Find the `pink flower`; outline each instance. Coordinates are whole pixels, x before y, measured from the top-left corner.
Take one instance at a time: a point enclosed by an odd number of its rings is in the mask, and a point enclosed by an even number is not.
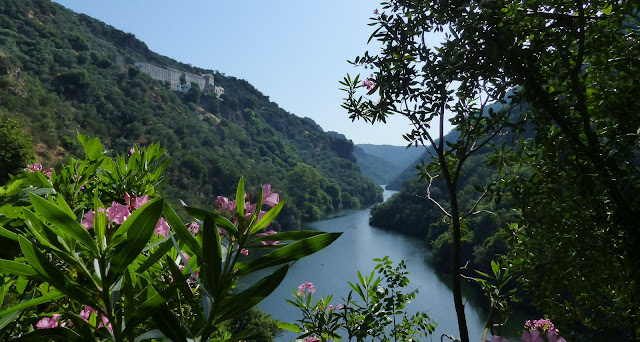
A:
[[[34,172],[39,171],[43,169],[43,168],[42,164],[38,163],[31,165],[27,165],[27,168],[24,169],[24,171],[27,171],[31,173],[36,173]]]
[[[565,338],[559,337],[557,332],[550,332],[546,334],[549,342],[566,342]]]
[[[534,330],[530,332],[525,331],[522,336],[521,339],[522,342],[544,342],[543,337],[542,339],[541,334],[538,330]]]
[[[94,227],[95,214],[94,210],[90,210],[85,213],[81,222],[81,223],[85,229],[89,230],[90,229]],[[99,213],[100,212],[105,212],[105,208],[98,208]]]
[[[155,229],[155,234],[160,235],[164,237],[166,237],[169,235],[169,231],[170,227],[169,225],[163,217],[161,217],[158,222]]]
[[[199,231],[200,227],[200,225],[196,222],[191,222],[188,227],[188,230],[195,235],[197,235]]]
[[[226,236],[227,234],[226,230],[223,229],[219,227],[217,228],[220,236]]]
[[[245,202],[244,207],[245,213],[245,217],[247,217],[252,213],[256,206],[256,204],[255,203]]]
[[[373,13],[374,15],[378,15],[379,13],[378,9],[374,9]]]
[[[128,207],[130,212],[141,207],[145,204],[150,201],[150,199],[149,195],[145,195],[142,197],[135,196],[132,202],[129,193],[125,193],[124,197],[125,203],[126,203]]]
[[[304,340],[304,342],[316,342],[321,340],[317,337],[306,337]]]
[[[136,196],[133,203],[134,209],[138,209],[150,201],[149,195],[145,195],[141,197]]]
[[[271,184],[267,184],[269,183],[263,185],[263,204],[268,205],[273,207],[279,203],[279,194],[277,193],[272,193],[272,188]]]
[[[114,223],[121,225],[131,214],[128,207],[117,202],[113,201],[112,206],[106,209],[106,213],[109,220]]]
[[[48,177],[51,177],[52,168],[49,168],[45,170],[42,165],[43,164],[38,163],[31,165],[27,165],[27,168],[24,169],[24,171],[27,171],[31,173],[35,173],[38,171],[42,171],[43,174]]]
[[[51,318],[47,317],[42,318],[41,320],[37,322],[36,327],[42,329],[46,329],[55,328],[59,326],[59,322],[58,322],[61,316],[61,314],[53,314]]]
[[[343,304],[338,304],[337,309],[338,310],[342,310],[344,308]]]
[[[86,322],[89,322],[89,317],[90,319],[91,314],[93,314],[97,316],[99,315],[98,311],[89,306],[85,305],[84,309],[80,312],[78,316]],[[103,327],[101,326],[106,326],[108,330],[112,333],[113,333],[113,328],[109,320],[106,316],[100,316],[102,323],[98,324],[98,328]]]
[[[248,256],[249,252],[248,249],[244,248],[239,252],[242,254],[246,256]]]
[[[272,235],[277,233],[276,231],[272,230],[262,233],[256,234],[258,236],[267,236]],[[279,244],[280,241],[262,241],[260,242],[264,245],[274,245]]]
[[[226,197],[221,196],[217,196],[216,201],[215,201],[219,208],[221,212],[231,211],[235,210],[235,201],[230,202],[228,198]]]
[[[94,210],[88,210],[90,211],[86,212],[81,222],[81,223],[86,230],[88,230],[92,228],[93,227],[95,214]]]
[[[373,74],[371,74],[369,78],[368,78],[362,82],[362,86],[366,87],[369,91],[373,89],[375,87],[375,83],[371,80],[373,78]]]
[[[297,292],[298,296],[303,296],[306,289],[311,294],[315,293],[315,289],[312,283],[308,282],[305,283],[300,285]]]
[[[131,149],[130,147],[129,154],[130,155],[131,155],[135,153],[135,149],[133,146]]]
[[[96,312],[96,310],[90,307],[85,305],[85,308],[79,313],[79,317],[83,319],[87,323],[91,314],[92,313]]]

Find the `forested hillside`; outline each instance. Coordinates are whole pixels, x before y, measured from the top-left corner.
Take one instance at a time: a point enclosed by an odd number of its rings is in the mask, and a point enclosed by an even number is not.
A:
[[[37,160],[48,167],[81,153],[81,147],[75,138],[78,133],[99,137],[107,149],[117,153],[128,151],[133,145],[144,146],[158,141],[174,160],[170,168],[170,179],[163,191],[169,198],[200,206],[212,205],[216,195],[231,195],[241,174],[251,189],[268,182],[289,202],[278,223],[289,228],[297,228],[302,220],[314,220],[331,211],[372,203],[381,198],[380,189],[362,174],[355,160],[353,143],[346,139],[329,135],[310,119],[303,119],[283,110],[247,82],[221,73],[184,64],[150,51],[144,43],[133,36],[85,15],[75,13],[47,0],[8,0],[0,2],[0,120],[17,120],[32,138]],[[186,93],[173,92],[164,84],[139,71],[133,64],[140,61],[198,74],[213,73],[216,85],[224,88],[224,93],[219,99],[213,94],[204,94],[196,85]],[[114,63],[116,55],[124,57],[124,67]]]
[[[487,271],[491,260],[508,251],[507,245],[498,232],[513,220],[512,202],[509,198],[503,199],[499,193],[491,194],[485,190],[489,184],[495,185],[499,178],[499,174],[495,165],[490,165],[491,159],[495,152],[494,146],[513,146],[517,138],[531,138],[531,132],[525,130],[516,134],[507,128],[493,139],[490,144],[484,147],[468,159],[462,171],[462,176],[458,191],[457,200],[464,216],[472,210],[478,214],[470,216],[462,235],[462,258],[471,262],[470,267]],[[428,194],[448,211],[449,195],[443,177],[435,178],[430,186],[428,179],[419,179],[419,170],[412,164],[401,172],[387,185],[387,189],[396,189],[400,191],[387,201],[376,205],[372,208],[370,221],[372,225],[425,239],[432,250],[435,265],[441,272],[450,273],[453,236],[449,228],[449,223],[438,206],[428,198]],[[435,155],[432,145],[422,149],[421,159],[425,164],[431,161],[431,154]],[[457,130],[453,130],[443,137],[445,142],[453,142],[461,135]],[[523,110],[521,106],[510,110],[514,122]],[[487,109],[498,111],[509,104],[491,104]]]

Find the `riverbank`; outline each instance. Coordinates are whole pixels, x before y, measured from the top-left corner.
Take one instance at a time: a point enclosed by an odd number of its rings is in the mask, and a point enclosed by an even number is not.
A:
[[[409,312],[426,311],[432,320],[439,324],[433,338],[438,341],[441,334],[457,335],[458,329],[448,277],[437,274],[428,262],[430,254],[425,244],[420,240],[369,226],[369,208],[361,210],[348,210],[337,213],[324,220],[307,224],[306,229],[330,232],[343,232],[342,236],[327,248],[298,262],[291,267],[289,273],[277,290],[258,306],[278,320],[293,323],[301,314],[284,300],[293,297],[293,289],[305,282],[312,282],[317,290],[315,296],[334,294],[334,305],[341,304],[341,297],[346,297],[350,289],[348,281],[357,281],[357,270],[368,274],[375,266],[373,259],[388,256],[396,263],[402,260],[406,261],[411,282],[407,290],[419,289],[416,299],[408,307]],[[480,341],[486,313],[483,307],[483,298],[467,286],[465,293],[467,319],[472,341]],[[292,334],[286,334],[277,341],[288,341],[296,336]],[[514,317],[517,329],[522,323],[519,317]],[[385,199],[393,193],[385,190]],[[515,335],[517,331],[502,335]]]

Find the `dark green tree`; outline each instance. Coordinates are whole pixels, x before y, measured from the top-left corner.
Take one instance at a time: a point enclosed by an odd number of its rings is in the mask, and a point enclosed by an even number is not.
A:
[[[416,129],[405,137],[411,142],[427,142],[436,146],[435,159],[449,190],[453,225],[454,275],[458,266],[456,242],[460,240],[456,225],[458,213],[455,207],[456,171],[468,152],[479,146],[475,139],[510,121],[536,135],[513,149],[507,145],[497,148],[492,161],[502,173],[521,214],[520,224],[509,229],[513,264],[537,306],[556,320],[572,328],[577,338],[593,340],[594,336],[620,335],[636,341],[640,336],[640,248],[640,231],[636,222],[640,208],[639,134],[640,104],[636,99],[640,93],[639,3],[630,1],[491,1],[469,2],[435,0],[427,2],[387,1],[375,15],[373,39],[381,42],[382,50],[377,54],[366,54],[353,62],[373,68],[374,74],[362,83],[381,103],[355,96],[358,80],[345,80],[350,95],[345,104],[353,118],[384,122],[389,112],[409,117]],[[523,106],[521,114],[512,118],[479,108],[485,101],[472,102],[477,99],[502,100],[507,90],[511,104]],[[442,131],[444,117],[448,112],[462,136],[450,144],[429,138],[427,129],[434,125]],[[425,35],[446,30],[445,41],[437,46],[429,46]],[[464,321],[459,314],[461,339],[465,341]],[[456,297],[456,308],[460,314],[461,302]]]
[[[421,179],[430,182],[425,196],[443,212],[451,228],[453,293],[461,341],[469,341],[462,294],[462,238],[465,228],[464,220],[479,213],[475,208],[488,191],[482,190],[478,200],[469,207],[463,207],[458,197],[463,167],[468,158],[488,144],[491,139],[509,124],[510,111],[514,107],[504,101],[508,88],[501,83],[486,82],[480,74],[471,72],[460,60],[458,48],[452,41],[457,34],[453,27],[451,36],[437,49],[425,44],[424,35],[429,32],[442,30],[441,13],[431,12],[428,3],[408,4],[402,1],[383,3],[384,11],[374,11],[373,26],[377,27],[371,38],[380,42],[382,46],[378,54],[366,54],[355,59],[354,64],[373,69],[374,73],[360,84],[359,77],[352,79],[349,75],[341,82],[348,95],[343,106],[349,111],[351,120],[362,119],[370,123],[385,122],[388,115],[400,115],[409,119],[413,127],[412,131],[403,136],[411,145],[423,145],[431,158],[418,167]],[[431,183],[437,179],[442,179],[446,185],[447,199],[431,197]],[[447,117],[461,134],[445,142],[445,121]],[[367,88],[367,95],[377,97],[379,101],[357,95],[360,88]],[[503,102],[504,106],[487,106],[495,102]]]
[[[31,138],[21,127],[17,121],[9,119],[0,121],[0,184],[4,184],[9,178],[9,173],[14,175],[24,169],[27,165],[35,160],[33,145]]]

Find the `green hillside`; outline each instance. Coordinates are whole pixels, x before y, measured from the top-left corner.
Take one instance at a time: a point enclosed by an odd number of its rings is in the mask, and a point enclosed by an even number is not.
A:
[[[85,15],[75,13],[47,0],[5,0],[0,3],[0,120],[16,119],[32,137],[37,160],[48,167],[81,153],[81,148],[75,137],[79,133],[100,137],[107,149],[116,153],[128,151],[133,145],[144,146],[158,141],[174,160],[170,168],[170,179],[163,191],[170,199],[200,206],[212,206],[216,195],[231,195],[241,174],[251,188],[268,182],[289,202],[278,223],[290,229],[296,229],[302,220],[316,219],[331,211],[372,203],[381,197],[380,188],[361,174],[353,153],[353,142],[329,135],[310,119],[303,119],[285,111],[244,80],[178,62],[150,51],[145,44],[133,36]],[[132,65],[136,62],[145,62],[158,66],[164,66],[195,74],[213,74],[216,86],[224,87],[224,94],[219,98],[194,86],[186,93],[171,91],[167,84],[153,79]],[[116,65],[116,57],[121,55],[124,65]]]

